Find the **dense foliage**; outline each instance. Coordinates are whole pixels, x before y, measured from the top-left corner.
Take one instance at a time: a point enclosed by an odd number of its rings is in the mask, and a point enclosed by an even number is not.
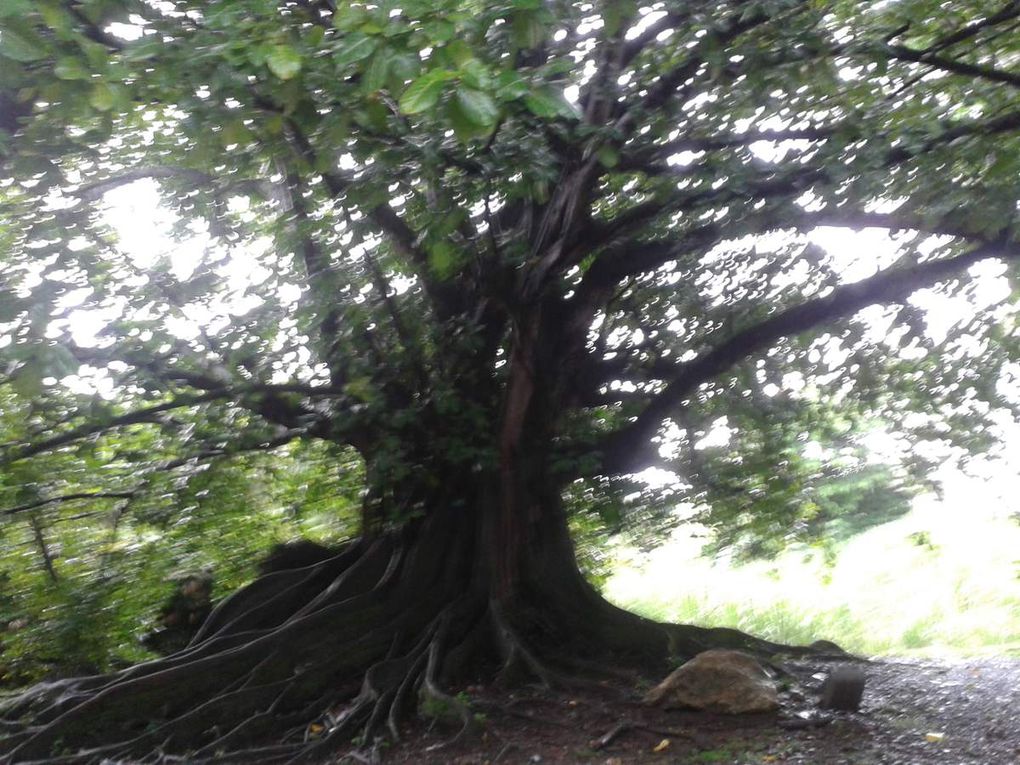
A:
[[[767,0],[715,2],[399,0],[352,4],[318,0],[6,0],[0,7],[0,458],[4,545],[32,556],[62,602],[97,613],[142,569],[155,581],[173,556],[146,568],[147,547],[182,550],[205,532],[222,539],[214,561],[232,586],[244,577],[237,553],[306,527],[279,525],[282,510],[339,517],[311,531],[349,536],[354,502],[362,538],[342,564],[381,578],[361,595],[394,603],[434,575],[435,612],[361,636],[365,666],[406,649],[408,680],[356,706],[350,718],[370,732],[402,703],[408,683],[439,699],[440,645],[466,643],[482,622],[496,626],[504,666],[547,676],[525,638],[556,619],[516,620],[510,603],[554,614],[598,602],[573,576],[563,506],[579,508],[578,530],[692,500],[721,541],[754,556],[896,512],[932,463],[990,448],[997,423],[1019,411],[1015,287],[1020,166],[1020,3],[979,0]],[[338,585],[302,594],[289,617],[263,606],[222,616],[205,634],[230,642],[242,623],[273,633],[353,584],[345,569],[315,569]],[[111,733],[88,725],[86,703],[61,728],[28,738],[20,754],[40,754],[45,736],[85,742]],[[138,221],[131,202],[157,182],[161,221]],[[632,475],[653,465],[673,472],[665,489],[639,488]],[[593,617],[590,643],[624,649],[620,631]],[[130,711],[136,690],[126,674],[111,703]],[[203,737],[180,717],[167,723],[182,742]],[[257,671],[302,677],[295,657]],[[233,690],[211,698],[243,714]],[[436,643],[403,645],[417,629]],[[253,523],[235,545],[230,530]],[[897,444],[876,456],[876,439]],[[670,632],[674,651],[689,633]]]

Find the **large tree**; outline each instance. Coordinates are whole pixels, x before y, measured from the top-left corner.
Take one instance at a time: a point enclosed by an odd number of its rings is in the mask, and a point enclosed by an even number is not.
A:
[[[768,644],[734,632],[655,624],[608,605],[577,571],[564,497],[598,490],[663,460],[739,527],[803,494],[819,461],[799,458],[807,440],[835,459],[847,452],[852,425],[880,418],[887,428],[980,449],[992,421],[1016,401],[1016,312],[1005,293],[973,288],[977,275],[1016,275],[1020,157],[1020,2],[979,0],[771,0],[714,2],[399,0],[347,4],[323,0],[5,0],[0,8],[0,126],[5,418],[20,436],[3,447],[8,518],[79,503],[116,508],[195,476],[205,461],[316,439],[354,449],[364,461],[366,482],[359,537],[323,564],[264,576],[220,604],[186,651],[115,673],[40,686],[7,709],[17,725],[3,745],[15,761],[84,752],[80,759],[160,750],[210,758],[308,723],[344,699],[348,705],[330,734],[311,744],[284,740],[256,756],[286,761],[355,734],[392,730],[417,695],[459,709],[445,681],[482,674],[556,682],[609,661],[654,663],[719,644],[768,651]],[[190,258],[124,249],[100,203],[108,192],[144,178],[157,183],[183,237],[204,231],[206,248]],[[827,252],[810,233],[821,226],[887,229],[890,243],[854,259]],[[966,313],[935,332],[914,295],[933,287]],[[723,416],[731,437],[725,451],[697,446]],[[83,380],[107,392],[106,398],[82,392]]]

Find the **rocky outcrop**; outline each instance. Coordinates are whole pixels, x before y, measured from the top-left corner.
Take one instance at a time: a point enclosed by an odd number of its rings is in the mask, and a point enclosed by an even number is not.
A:
[[[743,652],[728,650],[710,650],[697,655],[681,666],[645,696],[644,703],[672,708],[687,708],[726,714],[739,714],[769,712],[778,708],[779,704],[776,686],[767,671],[751,656]]]

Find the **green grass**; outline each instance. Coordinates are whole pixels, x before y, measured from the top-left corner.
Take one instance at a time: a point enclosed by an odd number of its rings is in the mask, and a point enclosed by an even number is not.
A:
[[[774,561],[735,566],[701,557],[698,529],[688,529],[645,557],[622,550],[620,562],[606,585],[606,594],[615,602],[656,619],[741,629],[779,642],[805,644],[819,638],[831,639],[849,651],[872,655],[960,655],[980,653],[1020,653],[1020,526],[1014,517],[1020,492],[1004,489],[1001,497],[991,495],[984,481],[958,479],[949,486],[943,503],[929,497],[919,499],[910,514],[857,536],[841,548],[833,564],[825,565],[821,551],[794,550]]]

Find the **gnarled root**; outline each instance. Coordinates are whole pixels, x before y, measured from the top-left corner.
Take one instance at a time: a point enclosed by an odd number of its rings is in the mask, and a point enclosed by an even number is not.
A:
[[[472,585],[472,560],[464,549],[437,553],[423,542],[409,543],[397,534],[353,544],[335,557],[306,568],[267,574],[225,601],[212,614],[192,644],[181,652],[114,673],[37,686],[0,710],[7,722],[0,740],[0,761],[79,763],[121,759],[200,762],[297,763],[324,757],[353,740],[370,744],[383,734],[400,737],[402,721],[414,710],[452,728],[453,739],[471,733],[475,718],[467,703],[445,691],[450,680],[536,681],[546,685],[577,683],[579,674],[612,676],[619,665],[664,670],[667,654],[691,655],[707,647],[739,647],[765,656],[784,648],[735,632],[661,625],[621,610],[602,600],[575,572],[549,573],[529,585],[532,591],[511,601],[494,600],[486,587]]]

